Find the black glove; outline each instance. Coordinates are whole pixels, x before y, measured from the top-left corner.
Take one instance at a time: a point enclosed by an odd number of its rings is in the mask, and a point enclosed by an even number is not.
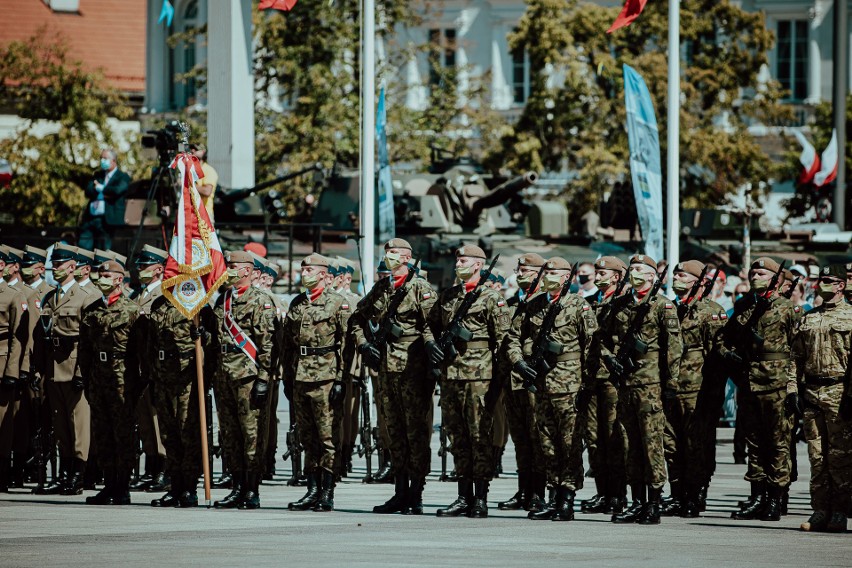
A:
[[[593,395],[593,386],[588,384],[584,383],[579,391],[577,395],[576,402],[576,407],[583,408],[587,406],[591,400]]]
[[[425,346],[429,359],[430,363],[435,367],[439,365],[444,361],[445,355],[444,353],[435,341],[426,341]]]
[[[524,382],[534,382],[537,377],[537,373],[525,360],[521,359],[521,360],[514,364],[513,368],[524,380]]]
[[[0,387],[7,388],[14,388],[17,382],[17,379],[8,375],[5,376],[4,375],[1,382],[0,380]]]
[[[368,367],[378,369],[381,359],[381,354],[377,346],[370,342],[366,342],[359,345],[358,349]]]
[[[618,375],[622,375],[624,372],[624,366],[619,362],[615,356],[611,355],[607,355],[604,357],[604,361],[608,370],[613,374]]]
[[[268,398],[269,386],[268,382],[258,379],[256,379],[253,384],[250,396],[250,405],[251,409],[260,409],[264,407]]]
[[[731,362],[739,365],[744,363],[744,359],[735,351],[731,350],[727,350],[723,353],[722,358],[726,361]]]
[[[839,414],[842,420],[847,421],[847,422],[852,421],[852,397],[847,396],[845,392],[841,399],[839,407]]]
[[[21,379],[27,382],[28,387],[30,388],[33,393],[39,393],[41,389],[38,375],[35,373],[30,374],[29,372],[21,371]]]
[[[798,393],[789,393],[785,400],[785,412],[788,417],[792,417],[801,414],[801,406],[799,397]]]
[[[206,341],[210,334],[202,325],[197,326],[193,325],[190,325],[190,337],[194,342],[200,338],[204,341]]]
[[[71,385],[74,392],[81,392],[85,390],[86,386],[84,379],[81,377],[75,377],[71,381]]]
[[[339,381],[335,381],[333,385],[329,394],[329,402],[331,405],[335,405],[343,401],[345,391],[343,382]]]

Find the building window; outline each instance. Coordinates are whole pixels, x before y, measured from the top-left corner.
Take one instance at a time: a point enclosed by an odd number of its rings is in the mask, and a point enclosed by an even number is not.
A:
[[[778,22],[777,71],[776,75],[783,89],[789,92],[789,99],[796,101],[801,101],[807,97],[807,80],[808,22],[804,20],[783,20]]]
[[[429,36],[430,51],[429,58],[429,69],[430,85],[438,85],[441,81],[443,69],[454,69],[456,62],[456,29],[429,29]]]
[[[523,52],[518,52],[512,53],[512,77],[513,101],[515,104],[524,105],[529,97],[530,87],[530,66],[528,53],[525,49]]]

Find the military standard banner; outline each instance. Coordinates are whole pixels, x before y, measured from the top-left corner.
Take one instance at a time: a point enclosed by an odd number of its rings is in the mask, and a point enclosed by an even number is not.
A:
[[[661,156],[657,122],[649,91],[642,77],[630,66],[624,64],[623,68],[630,160],[630,167],[637,212],[645,244],[645,253],[656,259],[664,258]]]

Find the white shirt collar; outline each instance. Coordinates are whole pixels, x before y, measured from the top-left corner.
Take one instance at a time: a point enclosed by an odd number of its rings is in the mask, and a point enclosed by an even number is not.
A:
[[[71,280],[71,281],[61,286],[61,289],[63,294],[67,293],[72,286],[76,283],[76,280],[72,279]]]
[[[32,289],[36,289],[40,286],[43,281],[43,280],[40,276],[39,278],[30,284],[28,286],[32,288]]]
[[[162,280],[158,280],[150,283],[146,286],[145,290],[145,294],[149,294],[151,293],[159,287],[161,286],[162,282]]]

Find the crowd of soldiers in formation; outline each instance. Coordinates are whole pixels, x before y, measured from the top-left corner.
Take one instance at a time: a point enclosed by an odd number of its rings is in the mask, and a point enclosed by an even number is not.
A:
[[[35,247],[0,247],[0,371],[0,492],[36,480],[36,493],[74,495],[104,483],[85,503],[117,505],[130,503],[130,489],[166,492],[151,502],[154,507],[197,507],[202,460],[196,365],[200,343],[205,390],[215,395],[222,455],[231,491],[213,504],[218,509],[260,507],[260,483],[275,462],[277,393],[283,389],[304,452],[305,495],[287,506],[290,510],[332,511],[336,483],[350,468],[358,427],[358,390],[372,380],[386,460],[380,476],[393,480],[394,494],[372,512],[420,515],[432,457],[433,394],[440,389],[441,435],[453,458],[458,497],[436,513],[440,517],[488,517],[488,490],[509,432],[516,450],[518,491],[497,508],[524,511],[531,520],[571,521],[575,514],[575,495],[584,483],[583,453],[586,449],[597,494],[578,505],[582,512],[609,514],[613,523],[659,524],[661,516],[698,517],[705,509],[708,488],[715,470],[715,437],[727,379],[735,382],[747,444],[750,496],[731,517],[777,521],[785,514],[795,459],[794,427],[801,421],[811,460],[811,517],[800,527],[806,531],[845,532],[852,484],[852,403],[848,375],[852,314],[846,291],[850,266],[825,265],[814,283],[821,304],[808,312],[789,299],[790,278],[775,260],[761,256],[747,267],[748,290],[729,313],[709,297],[714,271],[694,259],[673,267],[672,301],[660,293],[663,277],[651,256],[601,257],[594,264],[594,295],[571,293],[578,265],[528,252],[516,260],[517,291],[508,300],[498,291],[502,280],[480,247],[466,244],[456,251],[456,285],[437,292],[419,273],[408,241],[387,241],[376,284],[361,299],[350,290],[354,265],[313,253],[300,263],[302,291],[285,307],[270,290],[280,268],[250,251],[227,253],[227,279],[212,305],[205,305],[194,322],[181,314],[163,294],[161,283],[167,252],[147,245],[135,261],[143,289],[128,294],[126,259],[116,253],[57,244],[50,253]],[[145,453],[145,475],[138,475],[136,428]],[[58,460],[48,481],[46,458],[58,449]],[[55,287],[44,280],[49,257]]]

